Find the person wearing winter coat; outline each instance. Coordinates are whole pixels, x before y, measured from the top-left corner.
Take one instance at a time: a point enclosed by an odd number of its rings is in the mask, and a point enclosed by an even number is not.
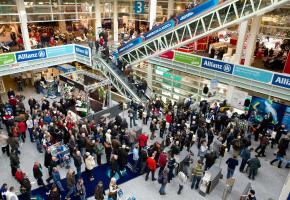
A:
[[[85,164],[88,174],[89,178],[90,176],[90,181],[93,181],[94,179],[92,171],[95,167],[96,164],[93,156],[89,154],[91,153],[87,152],[86,153]]]
[[[12,176],[15,176],[17,170],[20,164],[20,160],[18,155],[17,152],[13,151],[11,151],[10,158],[10,162],[11,172]]]
[[[61,179],[59,171],[56,167],[53,167],[52,176],[52,178],[54,182],[57,186],[62,193],[64,191],[63,187],[61,183]]]
[[[95,200],[103,200],[105,199],[104,195],[105,197],[105,192],[103,182],[101,181],[100,180],[95,188],[95,190],[94,197],[95,195]]]
[[[242,161],[240,165],[239,171],[243,173],[245,167],[247,163],[251,156],[251,150],[253,149],[248,149],[247,147],[242,150],[240,155],[242,159]]]
[[[180,195],[182,190],[183,190],[184,184],[186,183],[187,179],[187,177],[183,171],[180,171],[178,174],[179,188],[177,194]]]
[[[158,175],[160,175],[165,168],[167,163],[167,157],[165,152],[162,152],[159,157],[158,164],[160,168],[159,171]]]
[[[23,175],[24,177],[22,182],[21,185],[20,189],[22,192],[23,199],[28,199],[26,200],[30,199],[29,200],[31,199],[31,185],[30,181],[25,173],[23,173]]]
[[[73,156],[74,164],[76,168],[77,173],[76,174],[76,180],[77,180],[79,179],[81,175],[81,171],[82,159],[80,151],[76,151],[75,155],[74,153]]]
[[[166,184],[168,183],[168,170],[169,169],[165,168],[160,175],[162,177],[159,177],[160,179],[161,186],[159,191],[160,195],[164,195],[166,194],[165,191]]]
[[[258,159],[258,155],[256,155],[256,156],[248,161],[249,171],[249,176],[247,176],[251,179],[255,180],[255,177],[257,173],[259,168],[261,167],[260,160]]]
[[[196,188],[194,189],[198,189],[200,180],[201,180],[203,174],[203,170],[202,167],[203,169],[202,161],[200,160],[198,160],[198,162],[194,168],[193,169],[192,174],[193,178],[192,180],[191,189]]]
[[[44,182],[42,178],[43,176],[43,172],[41,164],[39,162],[35,162],[33,166],[33,175],[36,180],[37,180],[37,184],[40,186],[45,186]]]
[[[154,152],[152,155],[152,156],[147,158],[147,166],[148,170],[145,178],[146,182],[148,179],[150,171],[152,175],[152,181],[155,181],[156,180],[155,177],[156,166],[157,168],[156,163],[156,162],[154,158],[155,156]]]
[[[48,200],[60,200],[61,198],[60,194],[56,185],[53,183],[50,191],[49,192],[48,196]]]
[[[66,180],[68,192],[65,197],[65,199],[72,199],[70,198],[73,193],[76,193],[76,187],[75,172],[71,169],[69,169],[66,176]]]

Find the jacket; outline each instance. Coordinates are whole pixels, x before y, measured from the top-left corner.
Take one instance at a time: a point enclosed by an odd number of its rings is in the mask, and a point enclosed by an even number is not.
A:
[[[248,166],[252,169],[256,170],[261,167],[260,160],[259,159],[255,157],[255,158],[250,159],[248,162]]]
[[[60,174],[58,171],[54,172],[53,170],[52,175],[52,177],[54,181],[54,182],[61,181]]]
[[[36,179],[41,178],[43,175],[42,171],[42,167],[39,163],[39,165],[34,165],[33,168],[33,175],[35,178]]]
[[[82,164],[82,160],[81,156],[75,155],[73,157],[75,167],[80,167]]]
[[[149,157],[147,159],[147,166],[150,171],[155,171],[156,169],[156,161],[153,159],[155,158]]]
[[[195,167],[193,168],[192,175],[195,176],[202,176],[203,174],[202,164],[197,163]]]
[[[167,163],[167,159],[165,154],[163,153],[161,153],[159,157],[158,163],[160,167],[165,167]]]
[[[18,126],[20,134],[21,133],[25,133],[26,131],[26,123],[22,122],[18,122]]]
[[[85,159],[85,163],[86,167],[88,170],[92,170],[95,166],[95,162],[94,158],[90,155]]]
[[[148,136],[144,135],[146,134],[141,134],[138,138],[139,146],[141,147],[145,147],[147,144]]]
[[[71,189],[71,188],[75,186],[76,182],[74,174],[70,175],[69,172],[66,177],[67,188]]]

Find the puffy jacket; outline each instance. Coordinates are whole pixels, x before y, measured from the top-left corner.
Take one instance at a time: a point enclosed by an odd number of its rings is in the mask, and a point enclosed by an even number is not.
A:
[[[95,166],[95,160],[94,159],[91,155],[89,156],[85,159],[85,163],[86,167],[88,170],[92,170]]]
[[[141,147],[145,147],[148,139],[148,136],[144,135],[146,134],[141,134],[138,138],[140,148]]]
[[[193,168],[193,172],[192,175],[195,176],[202,176],[203,174],[202,164],[196,163],[198,164],[194,167],[196,168]]]
[[[42,177],[43,176],[42,171],[42,166],[40,165],[34,165],[33,168],[33,176],[37,179]]]
[[[148,157],[147,162],[147,166],[150,170],[151,171],[155,171],[156,169],[156,160],[155,162],[154,158],[150,157]]]
[[[167,158],[165,154],[163,153],[161,153],[159,157],[158,163],[160,167],[165,167],[167,163]]]
[[[25,123],[21,121],[22,122],[18,122],[18,126],[20,134],[21,133],[25,133],[26,131],[26,124]]]

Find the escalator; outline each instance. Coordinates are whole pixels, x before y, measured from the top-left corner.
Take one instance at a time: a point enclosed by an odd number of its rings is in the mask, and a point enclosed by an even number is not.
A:
[[[169,50],[175,49],[214,33],[239,23],[255,16],[260,16],[277,8],[289,2],[289,0],[229,0],[220,5],[216,5],[217,0],[210,0],[205,3],[200,5],[201,7],[192,8],[197,10],[190,10],[178,16],[174,19],[170,20],[159,26],[154,28],[142,36],[130,41],[118,49],[119,56],[128,64],[135,64],[137,63],[159,55]]]
[[[93,58],[93,68],[100,70],[104,75],[107,78],[111,81],[113,86],[126,98],[129,100],[133,100],[138,103],[144,100],[137,95],[136,87],[131,83],[128,80],[123,74],[113,63],[107,62],[101,58],[96,56],[94,57]]]

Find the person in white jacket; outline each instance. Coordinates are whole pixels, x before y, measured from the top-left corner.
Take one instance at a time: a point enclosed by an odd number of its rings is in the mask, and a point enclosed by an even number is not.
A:
[[[179,188],[179,189],[177,193],[179,195],[180,195],[185,183],[186,183],[187,179],[187,177],[183,171],[180,171],[178,174]]]
[[[89,154],[91,153],[87,152],[86,153],[85,164],[88,174],[90,178],[90,181],[93,181],[94,179],[92,171],[94,168],[96,164],[93,156]]]
[[[6,200],[18,200],[18,196],[16,195],[14,187],[10,187],[8,191],[6,193]]]

